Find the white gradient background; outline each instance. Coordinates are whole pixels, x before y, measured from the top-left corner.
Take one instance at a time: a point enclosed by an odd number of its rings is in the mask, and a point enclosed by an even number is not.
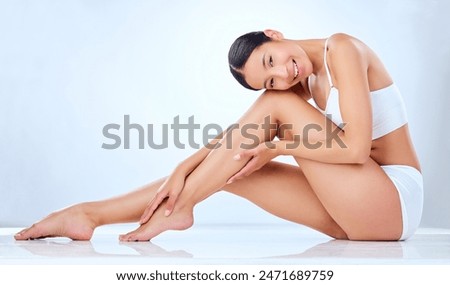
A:
[[[449,201],[450,137],[447,129],[449,114],[448,80],[450,76],[450,36],[449,1],[390,1],[386,0],[308,1],[90,1],[0,1],[0,226],[25,226],[55,210],[77,202],[100,199],[124,193],[167,174],[180,161],[196,149],[178,150],[172,143],[166,150],[138,149],[136,135],[131,149],[103,150],[101,144],[109,141],[102,136],[102,127],[109,123],[123,124],[123,115],[129,114],[132,122],[144,125],[170,123],[177,114],[184,123],[192,114],[199,124],[216,123],[224,127],[234,122],[257,98],[258,92],[245,90],[232,78],[227,65],[227,50],[236,37],[249,31],[273,28],[280,30],[289,38],[323,38],[337,32],[344,32],[362,39],[378,53],[403,93],[409,115],[412,136],[422,163],[425,182],[425,204],[422,227],[450,227]],[[244,200],[225,193],[218,193],[196,208],[196,223],[262,223],[283,221],[266,213]],[[196,142],[201,142],[201,133],[196,131]]]

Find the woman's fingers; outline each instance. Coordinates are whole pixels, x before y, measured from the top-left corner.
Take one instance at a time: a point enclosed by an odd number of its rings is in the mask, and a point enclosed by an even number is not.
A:
[[[178,197],[178,193],[176,194],[171,194],[168,199],[166,205],[165,217],[169,216],[172,212],[174,208],[176,201]]]
[[[149,219],[151,215],[149,207],[147,207],[141,217],[139,222],[141,225],[146,223]]]
[[[250,158],[254,155],[254,151],[253,149],[251,150],[247,150],[243,151],[238,154],[237,154],[232,158],[235,160],[241,160],[246,158]]]
[[[229,179],[228,178],[227,184],[229,184],[239,179],[241,179],[247,176],[248,176],[256,170],[256,161],[253,159],[251,159],[243,168]]]
[[[251,169],[254,168],[255,164],[253,157],[257,154],[256,153],[255,149],[251,149],[249,150],[245,150],[234,156],[233,159],[237,161],[245,159],[250,159],[244,167],[238,172],[228,179],[226,183],[229,184],[233,182],[238,179],[240,179],[251,174],[255,169]]]
[[[150,219],[154,212],[158,207],[162,201],[166,198],[167,195],[166,195],[165,191],[158,191],[157,195],[154,198],[149,204],[145,210],[143,215],[142,215],[140,220],[140,224],[144,224],[145,223]]]

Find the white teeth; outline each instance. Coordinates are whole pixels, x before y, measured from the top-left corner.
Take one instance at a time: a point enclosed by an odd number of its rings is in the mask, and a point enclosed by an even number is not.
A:
[[[295,61],[293,62],[294,64],[294,78],[295,80],[298,75],[299,74],[298,67]]]

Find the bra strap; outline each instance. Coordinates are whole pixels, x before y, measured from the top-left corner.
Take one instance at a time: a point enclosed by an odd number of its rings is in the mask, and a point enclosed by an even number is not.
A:
[[[330,72],[328,67],[327,60],[327,46],[329,38],[327,38],[325,43],[324,54],[324,63],[328,79],[330,86],[331,87],[333,87],[333,85]]]

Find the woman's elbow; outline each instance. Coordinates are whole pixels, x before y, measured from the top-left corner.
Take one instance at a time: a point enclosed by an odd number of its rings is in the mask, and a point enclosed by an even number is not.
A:
[[[351,163],[354,164],[364,164],[369,160],[370,154],[370,148],[362,147],[354,147],[356,148],[352,148],[350,156]]]

